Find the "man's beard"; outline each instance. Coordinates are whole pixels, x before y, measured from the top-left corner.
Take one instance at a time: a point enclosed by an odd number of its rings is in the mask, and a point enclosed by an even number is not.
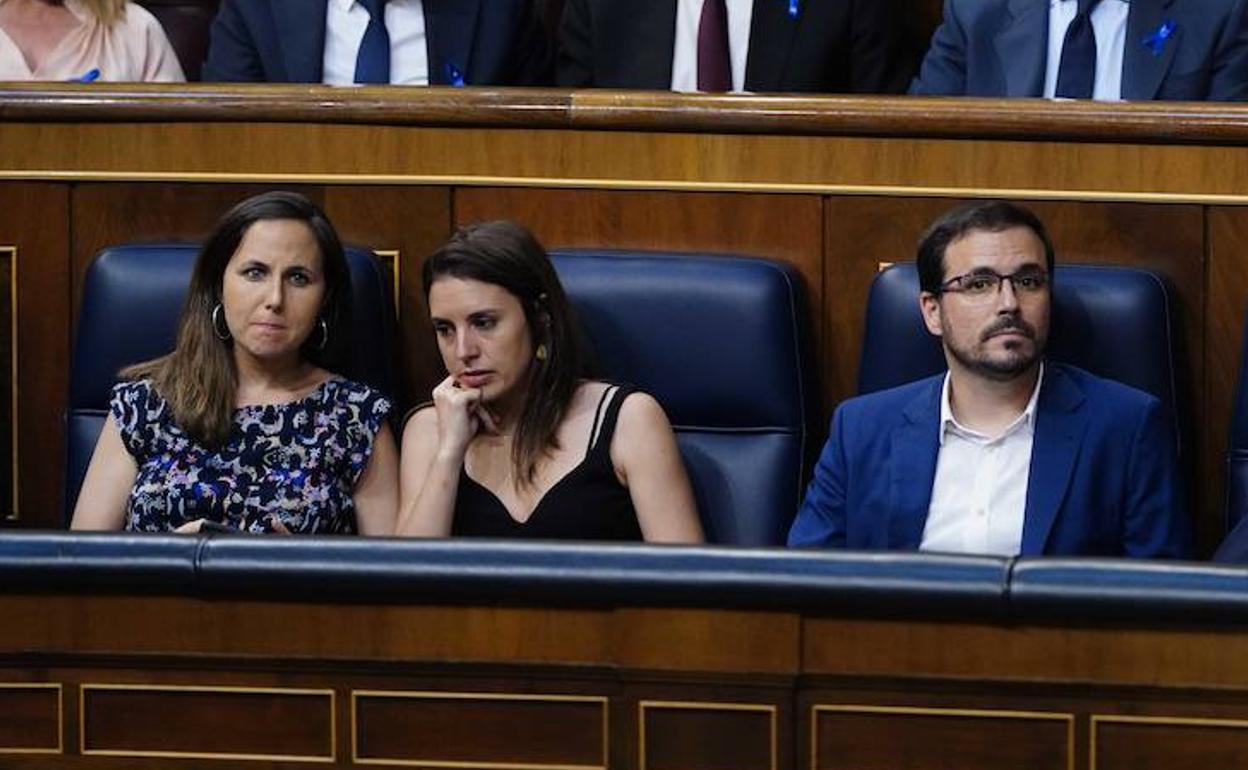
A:
[[[1007,382],[1015,379],[1029,371],[1043,354],[1043,341],[1038,341],[1034,327],[1020,318],[1007,316],[981,333],[980,344],[984,343],[994,335],[1006,330],[1017,330],[1033,343],[1031,351],[1027,353],[1017,350],[1007,350],[1005,356],[998,357],[978,356],[959,347],[946,345],[946,349],[964,368],[989,380],[1000,382]],[[951,339],[946,329],[945,340]]]

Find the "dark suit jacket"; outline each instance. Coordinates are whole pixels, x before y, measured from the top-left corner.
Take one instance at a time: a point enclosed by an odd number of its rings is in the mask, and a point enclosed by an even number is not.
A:
[[[1244,518],[1226,537],[1211,559],[1216,562],[1239,564],[1248,564],[1248,518]]]
[[[801,0],[797,19],[790,18],[786,0],[754,0],[745,85],[747,91],[874,93],[902,93],[913,71],[913,59],[904,47],[904,26],[899,20],[897,0]],[[560,86],[670,90],[677,7],[677,0],[566,0],[561,23],[556,75]]]
[[[531,0],[424,0],[430,84],[450,84],[448,63],[463,74],[467,85],[549,85],[552,76],[550,46]],[[322,83],[327,0],[224,0],[212,27],[208,57],[203,72],[204,81]]]
[[[1191,549],[1190,527],[1184,510],[1176,463],[1176,443],[1156,398],[1122,384],[1098,378],[1078,368],[1048,363],[1038,400],[1021,545],[1022,555],[1073,555],[1187,557]],[[807,495],[790,532],[789,545],[914,550],[920,546],[930,503],[938,456],[940,399],[943,374],[924,380],[846,401],[838,408]]]
[[[1224,101],[1248,99],[1248,0],[1130,0],[1122,76],[1122,98],[1132,100],[1207,100]],[[1043,95],[1048,48],[1048,0],[946,0],[944,17],[911,90],[911,94],[1038,97]],[[1172,23],[1175,29],[1156,53],[1148,42],[1167,21]]]

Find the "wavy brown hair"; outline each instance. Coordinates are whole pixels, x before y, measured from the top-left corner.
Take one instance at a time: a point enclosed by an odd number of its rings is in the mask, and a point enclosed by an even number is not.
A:
[[[350,312],[349,270],[339,237],[325,214],[303,195],[287,192],[269,192],[244,200],[226,213],[204,244],[195,263],[178,330],[175,349],[167,355],[122,369],[122,379],[151,379],[155,389],[169,404],[175,424],[205,447],[218,447],[227,442],[232,429],[238,381],[232,341],[219,339],[214,328],[212,313],[221,301],[224,272],[251,225],[264,220],[294,220],[306,223],[318,243],[326,289],[320,315],[330,331],[328,344],[320,348],[321,336],[315,330],[300,351],[305,360],[333,371],[343,359]]]
[[[442,277],[469,279],[499,286],[517,298],[522,307],[535,349],[543,343],[548,351],[544,359],[531,360],[526,394],[512,447],[513,476],[526,486],[533,484],[539,459],[550,450],[559,448],[556,433],[569,408],[580,379],[590,376],[587,352],[572,308],[544,248],[526,228],[512,221],[493,221],[465,226],[423,264],[422,279],[426,305],[433,282]]]

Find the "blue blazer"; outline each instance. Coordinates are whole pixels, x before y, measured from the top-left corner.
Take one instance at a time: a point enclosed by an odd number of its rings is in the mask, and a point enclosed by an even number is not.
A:
[[[1191,537],[1178,478],[1175,437],[1156,397],[1070,366],[1048,363],[1038,399],[1021,547],[1021,555],[1088,555],[1186,558],[1191,553]],[[806,497],[789,534],[789,545],[877,549],[917,550],[922,539],[936,471],[942,374],[916,382],[845,401],[837,410]]]
[[[553,57],[547,37],[530,0],[424,0],[430,84],[451,85],[451,66],[463,75],[466,85],[545,85],[553,81]],[[229,82],[322,83],[327,0],[224,0],[212,25],[208,55],[203,70],[203,81]]]
[[[1248,0],[1130,0],[1122,76],[1122,98],[1132,100],[1189,100],[1236,101],[1248,98]],[[934,35],[918,76],[911,85],[911,94],[999,97],[1042,97],[1048,49],[1049,0],[946,0],[943,22]],[[1169,21],[1175,31],[1160,43],[1160,52],[1147,43]]]

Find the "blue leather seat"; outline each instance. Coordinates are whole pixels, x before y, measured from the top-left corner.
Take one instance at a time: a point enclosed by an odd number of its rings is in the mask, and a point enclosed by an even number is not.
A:
[[[1226,528],[1233,531],[1248,515],[1248,334],[1245,335],[1241,351],[1240,371],[1230,432],[1227,459]],[[1239,549],[1248,553],[1248,528],[1239,537],[1246,544]]]
[[[1077,366],[1097,375],[1124,383],[1158,397],[1176,426],[1175,437],[1184,436],[1175,353],[1171,292],[1160,276],[1146,270],[1109,266],[1059,265],[1053,280],[1053,305],[1048,354],[1053,360]],[[875,277],[869,294],[858,392],[866,393],[891,387],[944,371],[946,366],[940,340],[927,332],[918,306],[919,286],[917,270],[913,262],[891,266]]]
[[[736,257],[639,252],[563,250],[551,256],[586,333],[601,373],[608,379],[634,384],[656,397],[672,421],[710,542],[749,545],[783,544],[801,495],[809,427],[816,402],[800,278],[789,266],[770,261]]]
[[[110,391],[122,367],[168,353],[174,347],[177,325],[199,246],[195,244],[122,245],[102,251],[90,265],[85,276],[71,376],[67,421],[66,518],[72,514],[79,490],[100,431],[107,415]],[[394,323],[393,300],[383,273],[370,251],[348,248],[347,255],[352,280],[352,338],[370,343],[351,346],[351,359],[340,374],[368,384],[389,395],[397,392],[398,373],[394,347]]]

